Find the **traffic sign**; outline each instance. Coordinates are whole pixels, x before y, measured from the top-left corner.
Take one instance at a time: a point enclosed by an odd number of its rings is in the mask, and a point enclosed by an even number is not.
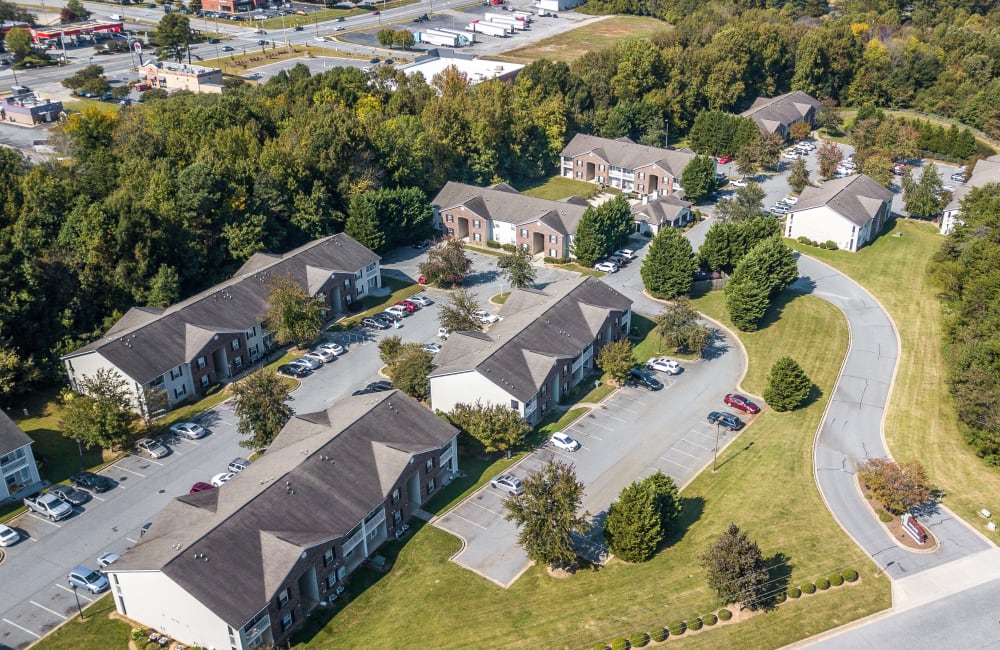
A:
[[[141,42],[137,41],[134,44],[134,48],[137,53],[141,54],[142,52],[142,46]]]

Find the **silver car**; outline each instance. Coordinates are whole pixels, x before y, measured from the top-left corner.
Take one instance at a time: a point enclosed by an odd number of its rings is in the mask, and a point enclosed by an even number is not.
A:
[[[291,365],[304,367],[310,370],[316,370],[323,366],[322,361],[306,356],[292,361],[288,364]]]
[[[87,590],[94,594],[100,593],[108,589],[109,585],[108,579],[99,571],[82,566],[78,566],[71,571],[67,577],[70,586]]]
[[[172,425],[170,428],[170,432],[176,435],[189,439],[199,439],[207,435],[208,431],[196,423],[186,422],[183,422]]]
[[[517,496],[523,494],[524,490],[521,481],[515,476],[511,474],[506,474],[492,479],[490,483],[491,487],[505,491],[512,496]]]
[[[157,459],[164,457],[169,454],[169,449],[160,443],[150,438],[140,439],[135,445],[138,451],[152,458]]]

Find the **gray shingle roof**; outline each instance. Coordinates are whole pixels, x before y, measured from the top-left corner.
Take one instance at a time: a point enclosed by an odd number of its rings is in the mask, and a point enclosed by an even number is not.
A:
[[[565,157],[572,157],[591,152],[612,165],[628,169],[634,169],[651,164],[657,164],[666,170],[679,179],[685,167],[695,156],[694,152],[652,147],[635,143],[627,138],[613,140],[585,134],[576,134],[560,154]]]
[[[541,221],[563,235],[575,234],[576,228],[587,206],[572,201],[557,201],[533,197],[519,193],[507,184],[501,184],[485,188],[449,181],[433,200],[432,204],[442,210],[463,206],[485,218],[517,225],[537,221]]]
[[[372,509],[384,501],[414,455],[443,448],[458,431],[405,394],[395,391],[348,398],[321,412],[292,417],[266,453],[221,488],[175,498],[156,518],[146,535],[114,565],[114,571],[141,571],[160,570],[232,626],[242,625],[270,600],[306,548],[347,535]]]
[[[792,214],[811,208],[826,205],[859,227],[875,217],[883,202],[892,200],[892,192],[866,175],[860,174],[828,181],[821,187],[808,187],[803,190],[798,202],[791,210]]]
[[[672,195],[668,195],[656,199],[646,204],[637,204],[632,207],[632,212],[639,220],[658,224],[674,220],[685,209],[690,209],[694,204]]]
[[[1000,182],[1000,155],[995,155],[988,158],[978,160],[965,184],[957,186],[945,210],[955,210],[960,208],[960,203],[972,189],[983,186],[987,184]]]
[[[774,132],[778,123],[788,128],[797,121],[804,120],[810,107],[819,111],[821,103],[804,92],[796,90],[773,98],[757,98],[749,109],[740,114],[743,117],[752,117],[759,127],[763,127],[770,132]]]
[[[32,439],[4,412],[0,410],[0,456],[31,443]]]
[[[64,359],[96,351],[138,383],[145,383],[187,361],[217,333],[242,331],[259,322],[266,308],[269,278],[290,276],[293,280],[311,291],[318,288],[318,278],[333,271],[353,273],[378,260],[378,256],[347,235],[343,233],[311,242],[282,256],[258,254],[250,258],[232,278],[168,308],[159,310],[140,307],[131,309],[100,339],[68,355]]]
[[[514,289],[499,312],[503,319],[486,332],[455,332],[448,338],[435,360],[439,365],[430,377],[474,370],[522,401],[527,401],[539,391],[542,381],[556,360],[573,358],[595,339],[600,327],[610,311],[625,312],[633,302],[606,284],[589,275],[557,281],[541,290]]]

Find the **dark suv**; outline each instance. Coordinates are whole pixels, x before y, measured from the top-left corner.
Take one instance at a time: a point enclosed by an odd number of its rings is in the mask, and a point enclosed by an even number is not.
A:
[[[717,424],[732,431],[738,430],[744,426],[743,421],[736,415],[726,412],[713,412],[715,411],[709,413],[707,418],[709,423],[713,424]]]
[[[631,369],[625,383],[627,386],[640,387],[644,388],[650,391],[656,391],[663,388],[663,384],[656,379],[639,370]]]
[[[115,482],[107,477],[89,472],[81,472],[70,476],[69,480],[72,486],[97,493],[102,493],[110,490],[115,487]]]

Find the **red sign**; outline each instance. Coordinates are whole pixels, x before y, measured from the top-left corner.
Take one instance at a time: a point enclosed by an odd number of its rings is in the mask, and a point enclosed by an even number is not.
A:
[[[134,44],[134,48],[137,53],[141,54],[142,52],[142,46],[141,42],[137,41]]]

